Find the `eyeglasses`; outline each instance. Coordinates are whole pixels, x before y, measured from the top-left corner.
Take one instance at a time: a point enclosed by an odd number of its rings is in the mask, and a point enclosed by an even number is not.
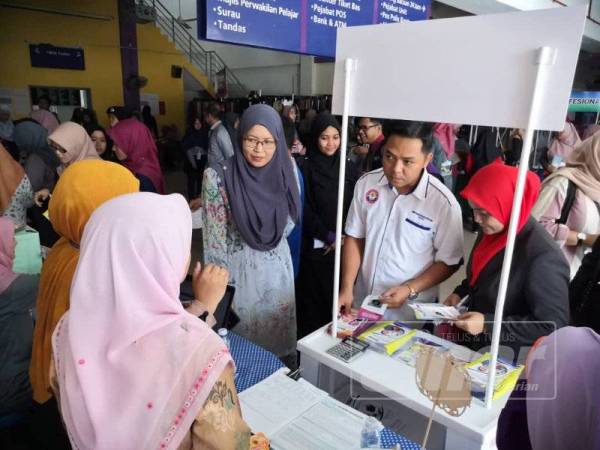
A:
[[[248,149],[253,150],[257,148],[259,144],[261,145],[264,150],[270,151],[276,149],[276,141],[272,139],[268,139],[260,140],[253,137],[247,137],[243,139]]]
[[[365,132],[374,127],[376,127],[380,125],[378,124],[374,124],[370,125],[362,125],[357,127],[359,131],[361,131]]]

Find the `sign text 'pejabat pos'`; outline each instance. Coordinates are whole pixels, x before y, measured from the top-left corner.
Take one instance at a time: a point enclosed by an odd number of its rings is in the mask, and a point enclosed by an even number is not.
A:
[[[393,23],[428,19],[431,0],[198,0],[198,22],[199,38],[318,56],[335,57],[336,41],[336,32],[337,28],[363,25]]]

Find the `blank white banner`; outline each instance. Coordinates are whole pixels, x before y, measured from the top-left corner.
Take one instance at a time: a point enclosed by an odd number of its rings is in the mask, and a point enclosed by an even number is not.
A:
[[[343,114],[344,60],[350,58],[356,60],[356,70],[352,75],[349,111],[350,116],[361,116],[520,128],[527,127],[537,66],[536,62],[537,50],[542,47],[556,48],[556,63],[547,71],[541,113],[536,116],[533,125],[535,129],[556,130],[563,129],[587,12],[587,5],[573,7],[392,24],[363,26],[338,29],[332,113]]]

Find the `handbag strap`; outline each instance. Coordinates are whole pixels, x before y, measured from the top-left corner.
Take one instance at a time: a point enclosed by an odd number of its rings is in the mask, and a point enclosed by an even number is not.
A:
[[[575,200],[577,187],[573,181],[568,180],[568,184],[566,196],[561,211],[561,216],[554,222],[557,224],[566,224],[572,207]]]

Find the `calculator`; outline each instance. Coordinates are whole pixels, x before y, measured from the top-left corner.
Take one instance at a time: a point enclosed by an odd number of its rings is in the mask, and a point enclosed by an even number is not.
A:
[[[347,363],[351,362],[360,356],[369,346],[369,344],[361,341],[354,337],[350,336],[343,339],[341,342],[326,350],[327,353]]]

